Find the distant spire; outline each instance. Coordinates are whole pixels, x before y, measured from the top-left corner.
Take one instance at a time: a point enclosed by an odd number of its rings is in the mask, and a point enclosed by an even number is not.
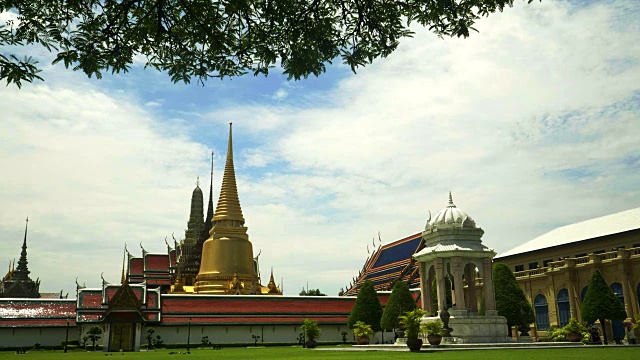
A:
[[[448,207],[456,207],[453,202],[452,199],[452,194],[450,190],[449,193]]]
[[[200,182],[199,181],[199,176],[197,176],[196,186],[199,187]]]
[[[125,267],[126,251],[126,247],[125,250],[123,252],[122,272],[121,275],[121,284],[124,284],[126,279],[125,272]]]
[[[232,123],[230,123],[228,145],[226,160],[221,189],[214,217],[214,221],[228,220],[241,222],[241,226],[244,225],[244,220],[239,200],[236,182],[233,158],[232,133]]]
[[[203,233],[199,242],[201,249],[202,244],[209,236],[210,231],[212,227],[212,222],[214,214],[213,201],[213,175],[214,157],[214,153],[212,150],[211,155],[211,163],[210,186],[210,190],[207,211]]]
[[[23,243],[22,248],[21,255],[19,259],[17,268],[15,269],[14,276],[14,280],[29,280],[28,274],[30,273],[27,266],[27,242],[26,244],[27,239],[28,221],[28,216],[26,220],[25,230]]]
[[[269,293],[272,294],[277,293],[279,292],[276,284],[275,283],[273,272],[273,266],[271,269],[271,273],[269,282],[267,286],[269,290],[268,294]]]

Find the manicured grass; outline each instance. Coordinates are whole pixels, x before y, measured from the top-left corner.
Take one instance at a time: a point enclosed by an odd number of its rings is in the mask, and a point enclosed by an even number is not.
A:
[[[52,359],[76,360],[85,359],[150,359],[190,359],[194,360],[215,359],[227,359],[231,360],[248,359],[320,359],[405,359],[454,360],[467,360],[471,358],[475,360],[509,360],[513,359],[542,360],[574,360],[629,359],[637,358],[640,354],[640,347],[618,346],[594,346],[594,347],[559,349],[519,349],[497,350],[478,350],[431,352],[414,353],[406,352],[362,351],[324,351],[303,349],[298,347],[237,348],[226,348],[219,350],[209,350],[193,349],[191,354],[168,354],[171,352],[184,351],[184,349],[176,350],[160,350],[153,352],[125,353],[95,353],[76,351],[65,354],[61,351],[32,351],[24,355],[19,355],[12,352],[0,352],[0,359]]]

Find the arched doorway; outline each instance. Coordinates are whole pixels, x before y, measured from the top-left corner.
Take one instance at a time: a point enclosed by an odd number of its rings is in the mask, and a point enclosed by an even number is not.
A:
[[[536,326],[538,330],[549,330],[549,323],[548,304],[546,298],[543,294],[538,294],[534,300],[534,306],[536,318]]]
[[[559,291],[557,297],[558,315],[559,327],[563,327],[568,324],[570,317],[571,319],[569,296],[568,291],[565,287]]]

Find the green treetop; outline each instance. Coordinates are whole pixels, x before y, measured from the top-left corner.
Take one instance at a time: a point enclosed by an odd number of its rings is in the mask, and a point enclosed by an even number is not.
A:
[[[32,45],[44,48],[55,56],[54,63],[61,62],[66,66],[100,78],[103,71],[115,73],[128,71],[135,60],[142,59],[146,66],[169,73],[173,82],[187,82],[196,77],[202,84],[206,79],[236,76],[248,73],[267,75],[270,69],[279,64],[289,79],[299,79],[324,72],[327,64],[339,58],[352,69],[372,63],[375,58],[386,57],[396,49],[400,39],[413,34],[409,26],[416,22],[439,36],[468,37],[476,20],[513,4],[514,0],[441,0],[435,1],[413,0],[255,0],[233,1],[195,0],[64,0],[56,1],[0,0],[0,12],[11,11],[14,19],[0,27],[0,47]],[[42,80],[36,61],[27,56],[22,59],[6,52],[0,54],[0,78],[20,86],[22,81]],[[34,47],[25,51],[37,53],[41,50]]]

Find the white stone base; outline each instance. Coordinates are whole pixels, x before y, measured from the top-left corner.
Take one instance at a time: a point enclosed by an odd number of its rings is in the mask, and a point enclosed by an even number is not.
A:
[[[464,311],[450,310],[449,327],[453,329],[450,337],[443,337],[443,343],[448,344],[468,344],[491,343],[508,343],[513,341],[508,335],[507,319],[501,316],[481,316],[475,315],[471,316]],[[428,321],[439,320],[439,317],[425,317],[422,322]]]
[[[407,344],[407,338],[402,337],[401,339],[400,337],[396,339],[394,345],[401,345],[406,346]]]

